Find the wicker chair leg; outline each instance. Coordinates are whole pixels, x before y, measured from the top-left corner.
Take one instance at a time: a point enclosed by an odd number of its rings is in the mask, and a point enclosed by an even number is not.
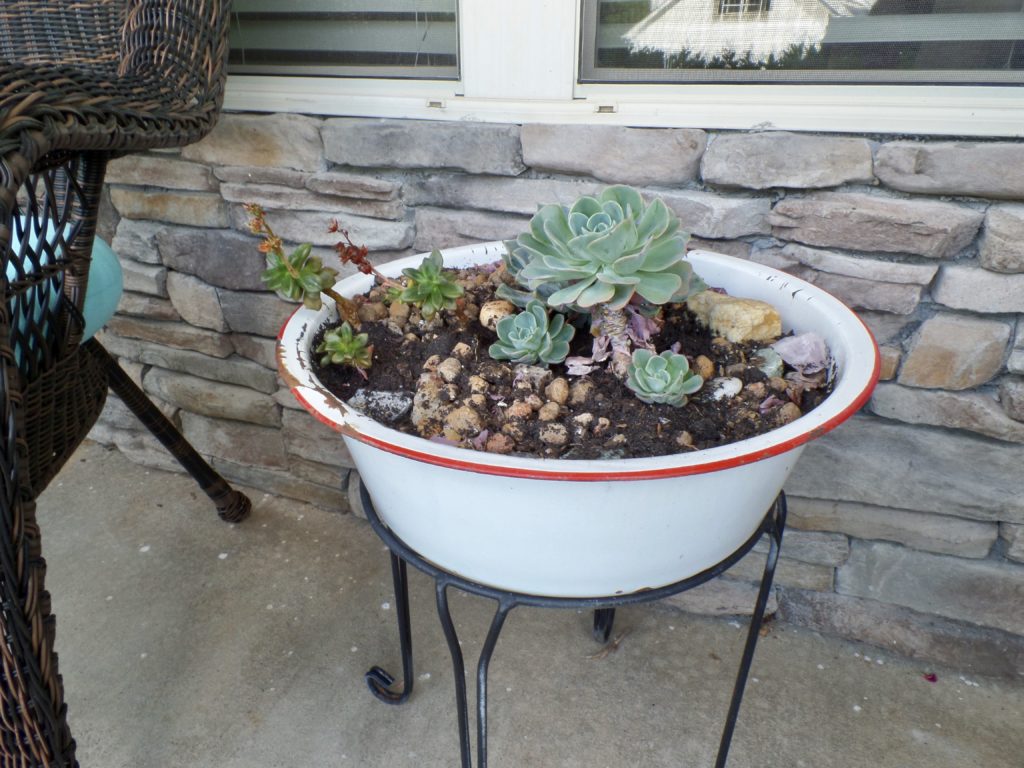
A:
[[[240,522],[248,516],[251,510],[251,502],[248,497],[231,487],[195,450],[179,431],[159,410],[146,395],[128,376],[113,357],[95,340],[89,340],[88,344],[95,345],[105,358],[110,388],[140,420],[196,481],[216,506],[220,518],[227,522]]]

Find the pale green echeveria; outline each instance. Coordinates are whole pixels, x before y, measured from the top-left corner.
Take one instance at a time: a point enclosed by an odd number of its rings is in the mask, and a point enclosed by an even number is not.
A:
[[[508,270],[518,282],[552,306],[586,310],[601,303],[615,310],[624,307],[635,295],[654,305],[683,301],[705,287],[685,258],[686,234],[681,232],[679,220],[660,199],[646,205],[637,190],[621,185],[607,188],[597,197],[583,196],[567,209],[558,205],[543,206],[532,219],[530,231],[519,236],[506,263]]]
[[[489,347],[489,355],[495,360],[510,360],[516,363],[533,364],[540,362],[550,365],[564,361],[569,351],[569,342],[575,333],[575,327],[566,323],[563,315],[557,314],[550,318],[544,305],[538,299],[529,302],[524,312],[502,318],[496,325],[498,340]]]
[[[676,406],[685,405],[688,396],[699,390],[704,382],[702,377],[692,372],[685,356],[667,351],[657,355],[646,349],[638,349],[633,352],[632,361],[627,370],[626,386],[636,394],[637,398],[647,403],[666,404]]]

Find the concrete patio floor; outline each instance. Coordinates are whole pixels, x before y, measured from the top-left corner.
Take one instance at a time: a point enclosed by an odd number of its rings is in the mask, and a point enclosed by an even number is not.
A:
[[[87,443],[40,499],[39,512],[71,723],[83,768],[215,767],[264,768],[452,766],[458,764],[451,665],[434,609],[432,583],[420,573],[411,574],[416,679],[412,700],[401,708],[381,704],[368,694],[361,675],[375,663],[400,671],[388,558],[366,522],[253,491],[252,518],[238,526],[223,524],[188,477],[137,467],[117,453]],[[603,655],[589,633],[588,614],[521,608],[512,612],[491,664],[490,766],[612,767],[711,766],[744,635],[742,622],[694,617],[650,605],[620,609],[614,634],[623,636],[616,651]],[[730,757],[730,768],[761,766],[805,768],[1020,768],[1024,763],[1024,685],[1014,681],[968,677],[956,669],[936,668],[777,623],[759,645]],[[486,600],[453,593],[453,612],[471,671],[493,608]]]

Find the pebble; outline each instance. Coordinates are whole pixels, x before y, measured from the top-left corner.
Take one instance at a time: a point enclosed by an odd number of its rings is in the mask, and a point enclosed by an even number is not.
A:
[[[583,405],[589,399],[595,388],[593,382],[588,379],[580,379],[571,385],[569,393],[569,402],[573,405]]]
[[[748,367],[747,363],[735,363],[727,366],[725,370],[726,376],[735,377],[745,373]]]
[[[403,326],[408,320],[411,312],[409,305],[400,301],[393,301],[389,307],[388,311],[390,319]]]
[[[488,403],[487,398],[484,394],[475,393],[477,394],[471,394],[466,400],[467,404],[482,410],[486,408]]]
[[[465,361],[472,358],[473,354],[472,348],[467,344],[463,342],[459,342],[451,349],[451,356],[460,360],[461,361]]]
[[[447,383],[454,383],[462,371],[462,363],[454,357],[449,357],[437,365],[436,371]]]
[[[781,377],[771,377],[769,380],[768,385],[773,391],[781,393],[786,391],[788,387],[788,383]]]
[[[545,386],[551,381],[553,374],[548,368],[539,366],[521,364],[516,366],[513,370],[514,378],[514,386],[518,387],[525,385],[534,391],[542,391]]]
[[[494,331],[497,323],[501,319],[517,312],[516,308],[511,302],[499,299],[486,302],[479,308],[479,320],[480,324],[489,330]]]
[[[776,419],[780,425],[791,423],[803,415],[800,409],[794,402],[787,402],[779,408],[776,414]]]
[[[382,303],[374,302],[368,302],[360,305],[357,312],[359,319],[364,322],[370,322],[382,320],[389,317],[389,308]]]
[[[500,363],[492,361],[486,361],[481,363],[477,370],[478,375],[486,381],[492,384],[500,385],[509,381],[511,373],[508,367]]]
[[[425,360],[422,367],[423,371],[431,372],[436,371],[442,360],[441,355],[432,355]]]
[[[716,371],[713,361],[708,357],[704,355],[699,355],[694,361],[693,368],[694,372],[705,380],[709,380],[714,377]]]
[[[512,440],[517,441],[523,440],[526,434],[521,422],[517,421],[508,421],[502,427],[501,432],[510,437]]]
[[[540,440],[548,445],[559,446],[566,444],[568,440],[568,433],[565,426],[559,423],[547,423],[540,429],[539,436]]]
[[[764,382],[753,382],[745,386],[745,392],[751,397],[757,399],[761,399],[767,395],[767,388]]]
[[[466,406],[453,409],[445,418],[443,433],[446,438],[458,441],[479,433],[483,427],[483,423],[481,417],[473,408]]]
[[[714,387],[711,393],[711,398],[717,401],[734,397],[742,390],[743,386],[742,381],[736,378],[717,378],[712,381]]]
[[[605,442],[605,447],[615,447],[623,445],[627,442],[626,436],[622,434],[615,434]]]
[[[607,431],[611,426],[610,420],[605,417],[599,417],[593,428],[593,432],[595,435],[599,435]]]
[[[540,410],[546,402],[541,397],[532,393],[525,398],[525,402],[534,410]]]
[[[570,389],[567,380],[562,377],[557,377],[551,381],[545,389],[545,394],[549,400],[560,405],[564,405],[568,402]]]
[[[540,421],[548,422],[557,419],[560,413],[561,408],[557,403],[550,401],[540,407],[537,414]]]
[[[675,441],[678,446],[686,448],[692,447],[694,442],[692,435],[687,431],[681,431],[676,436]]]
[[[490,453],[505,454],[511,453],[515,444],[511,437],[505,434],[494,434],[489,437],[485,445],[485,450]]]
[[[471,394],[486,394],[489,389],[489,385],[487,381],[478,375],[469,376],[468,382]]]
[[[585,412],[579,414],[574,417],[573,421],[577,424],[583,427],[589,427],[594,421],[593,413]]]
[[[522,400],[515,400],[506,412],[506,417],[510,418],[529,419],[533,417],[534,410],[529,404]]]

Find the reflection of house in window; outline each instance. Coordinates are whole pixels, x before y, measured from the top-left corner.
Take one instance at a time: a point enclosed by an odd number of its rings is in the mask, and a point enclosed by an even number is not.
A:
[[[770,11],[771,0],[718,0],[718,12],[720,16],[733,15],[759,15]]]

